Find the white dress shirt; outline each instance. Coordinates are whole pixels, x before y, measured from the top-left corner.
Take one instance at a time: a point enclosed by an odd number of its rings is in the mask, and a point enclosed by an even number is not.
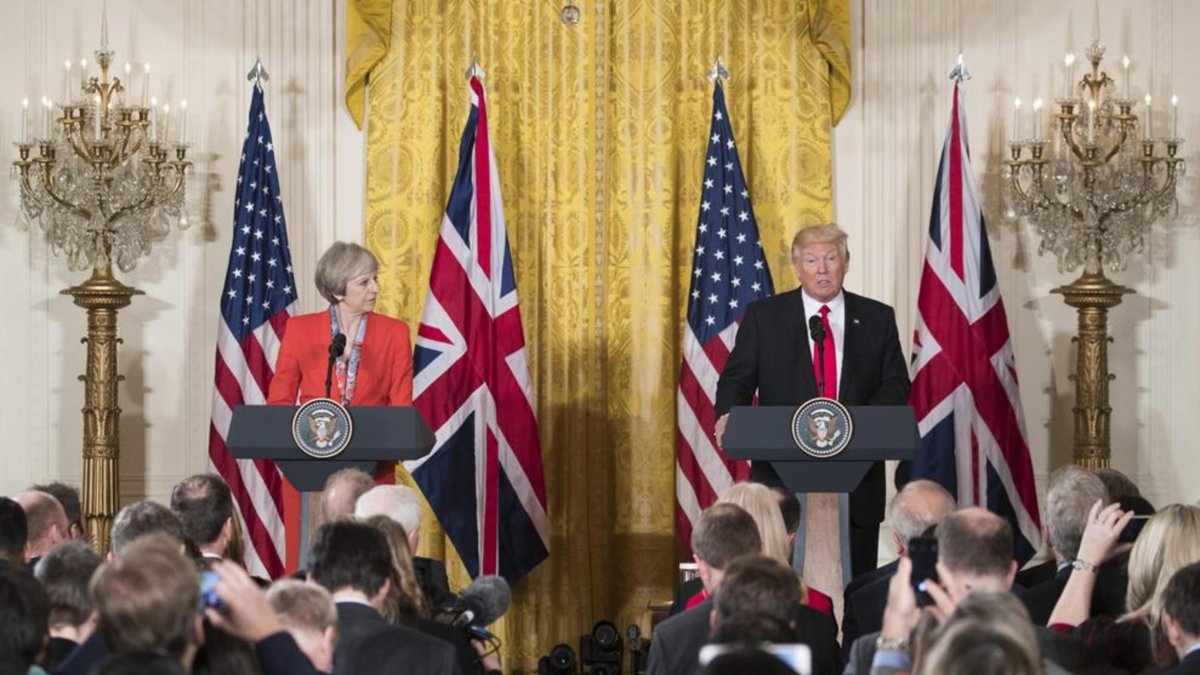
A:
[[[838,386],[839,396],[843,361],[844,337],[846,320],[845,315],[845,301],[844,292],[840,291],[833,299],[826,303],[820,302],[810,297],[803,289],[802,294],[805,313],[804,329],[809,347],[809,358],[806,362],[811,367],[815,346],[808,328],[811,317],[820,315],[820,309],[822,305],[828,305],[830,310],[828,317],[835,348],[836,375],[834,381]]]

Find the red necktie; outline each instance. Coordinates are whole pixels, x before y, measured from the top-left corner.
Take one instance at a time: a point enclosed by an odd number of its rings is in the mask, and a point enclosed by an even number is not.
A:
[[[823,341],[824,361],[824,378],[822,378],[822,364],[816,342],[813,346],[813,364],[814,376],[817,382],[825,381],[823,391],[819,391],[818,395],[837,400],[837,383],[836,350],[829,320],[830,308],[826,305],[821,305],[820,310],[825,337]]]

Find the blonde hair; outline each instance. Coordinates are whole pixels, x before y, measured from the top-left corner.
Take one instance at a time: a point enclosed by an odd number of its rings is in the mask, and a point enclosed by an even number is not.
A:
[[[1200,561],[1200,506],[1173,504],[1162,509],[1148,521],[1135,542],[1129,558],[1127,599],[1128,617],[1139,617],[1152,628],[1158,628],[1163,608],[1162,599],[1163,591],[1175,572],[1186,565]]]
[[[314,276],[314,281],[320,295],[331,304],[336,305],[345,294],[348,281],[365,274],[373,275],[378,272],[379,264],[375,256],[367,249],[357,244],[338,241],[332,244],[320,258]]]
[[[823,243],[832,243],[836,244],[843,262],[849,262],[848,239],[848,234],[835,223],[828,223],[805,227],[799,230],[793,238],[791,250],[793,259],[802,250],[809,245]]]
[[[284,628],[321,634],[327,629],[337,625],[337,614],[335,604],[329,592],[319,585],[294,579],[284,579],[274,583],[267,591],[267,598]]]
[[[762,542],[763,554],[789,567],[788,539],[779,504],[772,492],[764,485],[757,483],[741,482],[733,485],[719,498],[718,503],[729,503],[739,506],[748,512],[756,523]]]
[[[418,583],[407,538],[407,533],[402,525],[386,516],[378,515],[364,519],[364,522],[382,532],[388,544],[392,563],[389,577],[391,584],[388,595],[384,600],[381,613],[391,624],[397,624],[402,616],[407,613],[412,613],[424,618],[429,618],[429,608],[423,592]]]
[[[1043,667],[1040,652],[1032,627],[1017,626],[1001,621],[990,621],[975,617],[953,619],[935,633],[914,672],[921,674],[954,675],[1042,675]]]

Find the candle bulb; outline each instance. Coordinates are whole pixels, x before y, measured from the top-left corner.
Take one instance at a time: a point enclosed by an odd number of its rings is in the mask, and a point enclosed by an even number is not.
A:
[[[130,63],[126,62],[124,65],[124,79],[122,83],[121,96],[122,105],[126,103],[127,96],[129,87],[131,83],[131,73],[132,67]]]
[[[107,19],[106,2],[102,7],[101,39],[101,51],[107,51],[108,47],[108,23]]]
[[[1014,98],[1013,119],[1013,133],[1014,141],[1020,142],[1021,138],[1020,125],[1020,114],[1021,102],[1020,98]]]
[[[80,59],[81,77],[81,88],[86,91],[87,85],[88,74],[87,67],[87,59]]]
[[[1122,63],[1124,71],[1123,89],[1122,98],[1125,100],[1129,101],[1129,72],[1130,60],[1127,54],[1122,58]]]
[[[1094,144],[1095,140],[1095,123],[1096,105],[1094,100],[1088,100],[1088,111],[1089,109],[1088,119],[1087,140],[1089,144]]]
[[[51,101],[47,98],[43,96],[42,102],[44,113],[44,137],[48,140],[52,139],[53,135],[53,114]]]
[[[1143,127],[1145,140],[1152,140],[1152,98],[1150,94],[1146,94],[1144,100],[1146,108],[1145,115],[1145,123]]]
[[[94,121],[94,135],[97,141],[101,138],[101,97],[98,95],[94,95],[93,100],[95,106]]]
[[[1034,100],[1032,105],[1033,109],[1033,132],[1034,140],[1039,140],[1041,137],[1041,110],[1043,103],[1042,99],[1039,97]]]
[[[180,102],[181,115],[180,144],[187,144],[187,100],[185,99]]]
[[[71,101],[70,89],[71,71],[72,63],[68,58],[64,64],[65,70],[63,90],[63,99],[64,105],[69,105]]]
[[[157,116],[157,99],[151,98],[149,102],[149,116],[150,120],[149,137],[150,141],[155,141],[157,138],[156,134]]]
[[[147,107],[149,100],[150,102],[149,93],[150,72],[151,68],[150,63],[144,63],[144,73],[142,86],[141,107]],[[154,104],[150,104],[152,108]]]
[[[1064,99],[1072,99],[1073,81],[1073,66],[1075,59],[1073,52],[1068,52],[1064,59],[1065,72],[1064,93]]]
[[[169,104],[164,104],[162,107],[162,119],[160,127],[160,140],[165,140],[169,138],[170,110]]]
[[[1174,94],[1171,99],[1172,109],[1172,138],[1177,139],[1179,138],[1178,125],[1178,97]]]
[[[23,98],[21,103],[22,107],[21,140],[23,142],[27,142],[28,136],[28,113],[29,101],[27,97]]]

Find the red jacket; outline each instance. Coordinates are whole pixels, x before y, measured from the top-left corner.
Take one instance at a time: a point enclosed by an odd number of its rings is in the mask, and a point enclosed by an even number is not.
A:
[[[367,314],[367,324],[351,405],[372,406],[412,406],[412,353],[408,327],[403,321],[372,312]],[[324,396],[329,344],[332,336],[328,309],[314,313],[291,317],[287,324],[266,402],[273,405],[293,405]],[[338,398],[336,383],[331,398]],[[345,349],[350,350],[353,345],[349,343]]]

